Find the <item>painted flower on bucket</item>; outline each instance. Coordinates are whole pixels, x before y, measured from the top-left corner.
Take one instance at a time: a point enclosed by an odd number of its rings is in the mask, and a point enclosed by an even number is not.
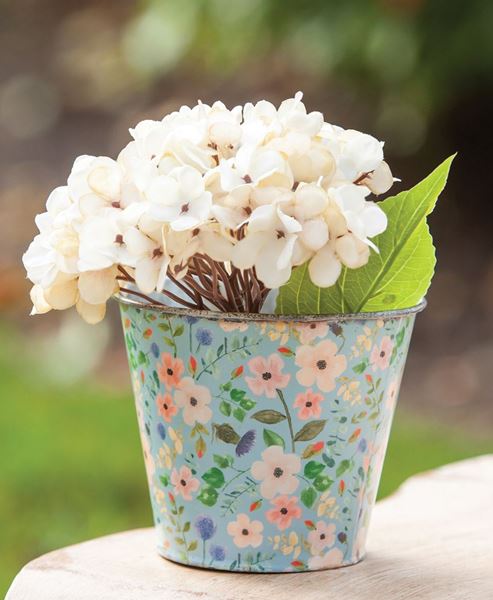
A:
[[[299,408],[298,414],[298,418],[302,420],[306,420],[310,418],[319,418],[322,412],[320,404],[324,399],[323,395],[319,393],[314,393],[310,387],[306,392],[298,394],[293,405],[295,408]]]
[[[167,422],[171,422],[173,416],[176,415],[178,409],[173,402],[172,396],[168,393],[156,396],[156,401],[158,408],[159,412],[163,419]]]
[[[197,423],[205,424],[211,419],[212,411],[209,405],[211,401],[211,394],[207,387],[196,384],[191,377],[185,377],[180,382],[174,394],[174,399],[177,406],[183,410],[183,420],[188,425],[193,425]]]
[[[170,353],[163,353],[161,356],[161,362],[158,366],[158,375],[160,380],[163,381],[167,389],[170,389],[177,386],[184,371],[184,365],[182,360],[178,358],[174,358]]]
[[[343,373],[346,368],[347,362],[346,357],[342,354],[337,354],[338,350],[336,345],[331,340],[325,340],[314,346],[309,346],[303,345],[298,348],[296,354],[296,365],[301,367],[296,376],[299,383],[304,386],[311,386],[316,384],[322,392],[327,392],[332,391],[335,387],[336,378]]]
[[[269,357],[265,358],[259,356],[252,359],[248,362],[248,366],[253,376],[247,376],[245,379],[251,391],[257,395],[264,395],[270,398],[276,397],[276,389],[280,389],[284,388],[288,385],[290,378],[290,374],[283,374],[282,371],[284,364],[283,360],[276,354],[271,354]]]
[[[370,363],[372,366],[373,371],[384,370],[388,368],[394,344],[389,336],[385,336],[381,341],[379,346],[375,345],[372,349],[370,356]]]
[[[275,524],[282,531],[290,527],[293,519],[298,519],[302,516],[302,511],[298,504],[297,496],[291,497],[284,495],[282,496],[278,496],[271,501],[271,504],[275,507],[265,513],[268,521]]]
[[[188,501],[192,500],[192,493],[196,492],[200,485],[198,480],[194,478],[189,467],[183,466],[179,469],[173,469],[171,476],[171,483],[174,487],[174,490],[176,494],[181,496],[184,500]]]
[[[254,478],[261,481],[260,492],[264,498],[271,499],[278,494],[289,494],[295,491],[298,486],[299,482],[296,475],[301,469],[301,462],[299,457],[295,454],[285,454],[281,446],[273,445],[262,452],[262,461],[258,461],[254,462],[251,468],[251,473]]]
[[[246,514],[242,513],[237,516],[236,520],[228,523],[227,528],[227,532],[233,539],[233,543],[239,548],[245,548],[249,546],[256,548],[262,544],[263,538],[262,531],[263,533],[264,526],[262,522],[257,520],[251,520]]]
[[[312,554],[319,554],[326,548],[331,547],[335,542],[335,538],[336,528],[335,524],[322,521],[318,521],[314,529],[309,532],[307,537]]]

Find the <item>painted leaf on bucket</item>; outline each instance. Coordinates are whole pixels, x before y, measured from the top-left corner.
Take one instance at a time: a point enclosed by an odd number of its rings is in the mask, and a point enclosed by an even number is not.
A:
[[[425,296],[432,278],[436,261],[434,248],[426,218],[433,210],[439,195],[445,186],[450,167],[455,155],[447,159],[426,178],[411,189],[388,198],[379,204],[388,217],[388,228],[373,240],[380,252],[372,252],[367,265],[357,269],[344,268],[336,284],[327,288],[319,288],[310,281],[307,263],[295,269],[289,281],[279,291],[276,310],[278,314],[331,314],[380,311],[414,306]]]

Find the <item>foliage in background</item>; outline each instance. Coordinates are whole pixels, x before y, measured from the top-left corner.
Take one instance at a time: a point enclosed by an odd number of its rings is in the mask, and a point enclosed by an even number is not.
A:
[[[416,305],[425,295],[431,282],[435,265],[435,250],[427,222],[427,217],[433,210],[439,195],[444,188],[453,156],[447,159],[427,177],[411,189],[383,201],[379,206],[386,213],[388,220],[387,229],[373,239],[379,251],[372,253],[367,264],[357,269],[344,268],[336,284],[328,288],[319,288],[311,282],[306,264],[296,268],[288,283],[280,289],[277,299],[277,312],[281,314],[335,314],[339,313],[381,311],[407,308]]]
[[[349,0],[343,3],[332,0],[313,0],[309,5],[291,0],[252,0],[248,2],[224,0],[183,0],[177,12],[175,0],[147,0],[128,24],[124,37],[125,56],[139,75],[151,80],[181,65],[198,71],[205,70],[226,77],[247,71],[251,65],[270,63],[276,69],[286,65],[317,81],[341,79],[358,95],[364,96],[379,122],[374,124],[384,138],[390,128],[402,133],[402,153],[413,152],[423,141],[428,123],[451,97],[481,80],[483,85],[493,81],[493,39],[490,33],[490,24],[493,20],[493,4],[479,0],[464,3],[459,0]]]

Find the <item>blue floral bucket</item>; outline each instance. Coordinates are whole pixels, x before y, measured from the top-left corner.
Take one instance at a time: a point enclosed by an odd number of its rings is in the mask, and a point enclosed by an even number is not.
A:
[[[406,310],[327,317],[289,317],[257,314],[238,315],[159,307],[119,298],[160,554],[164,557],[183,564],[233,571],[276,572],[321,570],[355,564],[363,558],[370,515],[376,496],[393,414],[416,313],[423,308],[424,304]]]

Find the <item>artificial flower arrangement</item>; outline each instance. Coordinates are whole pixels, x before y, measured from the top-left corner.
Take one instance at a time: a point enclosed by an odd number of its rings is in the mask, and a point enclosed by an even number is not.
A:
[[[307,113],[300,92],[277,107],[265,101],[229,109],[221,102],[184,107],[158,121],[145,120],[129,131],[133,138],[115,159],[82,155],[76,159],[66,185],[55,189],[47,199],[46,212],[35,217],[39,232],[24,255],[34,314],[74,307],[87,322],[95,323],[104,318],[107,300],[116,295],[120,305],[161,555],[183,563],[232,570],[267,571],[313,570],[353,564],[363,557],[368,521],[375,497],[415,314],[420,310],[435,267],[434,249],[426,220],[445,184],[453,156],[412,189],[376,202],[396,181],[383,157],[383,143],[369,135],[328,124],[320,112]]]

